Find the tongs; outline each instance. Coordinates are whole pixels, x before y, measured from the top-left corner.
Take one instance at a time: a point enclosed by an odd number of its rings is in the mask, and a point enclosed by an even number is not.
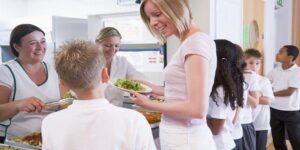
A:
[[[62,99],[57,101],[46,103],[46,105],[44,110],[49,111],[57,111],[63,109],[72,104],[72,103],[74,99],[72,98],[64,98],[66,99]]]

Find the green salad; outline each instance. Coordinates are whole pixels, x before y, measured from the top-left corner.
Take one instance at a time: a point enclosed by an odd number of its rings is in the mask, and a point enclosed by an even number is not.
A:
[[[64,94],[63,99],[69,98],[73,98],[72,97],[70,90],[68,91]]]
[[[115,86],[126,89],[131,90],[143,92],[141,91],[145,91],[145,89],[141,84],[137,82],[132,80],[123,79],[119,79],[115,82]]]

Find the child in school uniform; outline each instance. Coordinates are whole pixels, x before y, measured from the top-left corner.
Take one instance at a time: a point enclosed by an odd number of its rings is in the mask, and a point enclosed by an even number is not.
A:
[[[239,50],[237,46],[229,41],[225,40],[215,40],[217,51],[217,65],[216,74],[209,102],[209,107],[207,117],[207,123],[213,133],[213,137],[216,144],[218,150],[230,150],[236,147],[231,132],[234,126],[233,121],[235,113],[236,108],[243,106],[243,82],[244,84],[243,74],[241,68],[241,62],[239,56]]]
[[[242,118],[241,109],[243,108],[239,107],[237,108],[236,108],[234,116],[232,123],[233,123],[233,127],[230,133],[234,140],[235,144],[235,148],[231,150],[243,150],[243,130],[241,125],[241,121],[240,118]],[[245,99],[243,99],[243,103],[245,103]]]
[[[270,128],[270,109],[269,104],[270,106],[271,100],[275,98],[274,97],[272,90],[272,86],[268,78],[262,76],[258,74],[260,69],[261,63],[261,59],[262,55],[261,54],[258,50],[254,49],[248,49],[245,51],[245,55],[246,59],[245,59],[247,66],[246,68],[255,72],[256,73],[258,78],[259,92],[261,95],[259,98],[259,105],[252,111],[253,123],[256,133],[256,149],[259,150],[266,150],[267,138],[268,131]]]
[[[245,101],[243,107],[238,108],[238,115],[237,117],[238,123],[241,123],[243,133],[242,142],[243,148],[241,149],[250,150],[256,150],[256,133],[253,124],[252,113],[252,109],[256,107],[258,104],[258,92],[257,92],[259,88],[258,86],[257,75],[253,71],[246,69],[246,65],[245,61],[243,65],[242,65],[244,77],[244,97]],[[234,132],[238,131],[239,128],[236,127],[233,133],[233,134],[237,134]],[[241,143],[238,139],[235,139],[235,141]],[[239,47],[240,51],[242,51],[242,47]]]
[[[242,109],[241,108],[242,113],[241,124],[242,124],[243,134],[243,149],[246,150],[256,150],[256,132],[254,128],[252,116],[252,110],[257,107],[258,103],[258,95],[257,91],[259,90],[258,82],[258,78],[255,72],[247,69],[245,70],[244,71],[244,77],[245,81],[244,92],[246,100]]]
[[[150,126],[142,114],[135,111],[114,106],[107,101],[104,97],[104,83],[108,81],[107,69],[104,68],[105,64],[104,58],[102,52],[94,43],[80,40],[74,40],[66,43],[60,48],[55,56],[55,68],[59,76],[61,85],[70,88],[76,95],[78,99],[73,101],[73,104],[66,109],[51,114],[44,119],[42,125],[42,130],[43,150],[97,150],[101,149],[106,150],[155,150],[155,147]]]
[[[242,110],[244,106],[247,101],[248,92],[249,91],[245,90],[245,80],[243,75],[244,82],[243,83],[242,91],[239,91],[239,93],[243,93],[243,102],[242,106],[237,107],[235,110],[233,119],[232,124],[233,122],[233,127],[230,133],[231,133],[232,136],[234,140],[235,144],[236,145],[234,149],[231,150],[242,150],[244,149],[243,138],[243,129],[241,124],[241,120],[243,117],[243,112]],[[245,66],[244,57],[244,53],[242,49],[239,45],[236,44],[236,46],[238,50],[238,54],[239,62],[237,63],[241,64],[241,71],[243,74],[243,70]]]
[[[273,142],[275,149],[287,150],[286,144],[285,129],[287,130],[289,140],[294,150],[299,150],[300,148],[300,94],[299,87],[300,89],[300,69],[295,63],[296,58],[298,57],[299,51],[297,47],[292,45],[284,45],[279,51],[276,56],[276,61],[281,63],[281,66],[274,69],[269,73],[268,77],[271,81],[275,98],[270,105],[271,109],[271,118],[270,122],[272,135],[273,139]]]

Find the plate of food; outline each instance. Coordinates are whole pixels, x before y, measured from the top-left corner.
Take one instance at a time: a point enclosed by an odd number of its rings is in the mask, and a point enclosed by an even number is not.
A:
[[[123,79],[119,79],[114,83],[112,84],[121,90],[126,91],[126,92],[133,91],[143,94],[151,93],[152,89],[148,86],[138,82],[131,80]]]

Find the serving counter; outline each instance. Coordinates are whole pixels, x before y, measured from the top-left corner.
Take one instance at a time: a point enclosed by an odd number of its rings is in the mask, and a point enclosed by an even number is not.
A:
[[[153,138],[155,139],[159,138],[159,123],[161,122],[157,122],[155,123],[150,123],[150,124],[152,131]],[[124,97],[123,106],[124,108],[135,109],[137,109],[133,107],[134,105],[134,103],[130,100],[128,96],[126,96]]]
[[[154,112],[148,112],[144,110],[142,111],[138,110],[136,107],[132,107],[134,106],[134,103],[127,97],[124,98],[123,107],[136,110],[140,112],[145,116],[149,123],[152,130],[152,134],[155,141],[156,140],[159,138],[159,123],[161,122],[157,122],[157,120],[157,118],[151,118],[154,113],[154,117],[159,114],[160,116],[160,113]],[[0,144],[0,150],[39,150],[42,148],[24,144],[20,144],[22,143],[15,142],[11,140],[6,140],[4,144]],[[152,119],[156,119],[156,120],[150,120]]]

